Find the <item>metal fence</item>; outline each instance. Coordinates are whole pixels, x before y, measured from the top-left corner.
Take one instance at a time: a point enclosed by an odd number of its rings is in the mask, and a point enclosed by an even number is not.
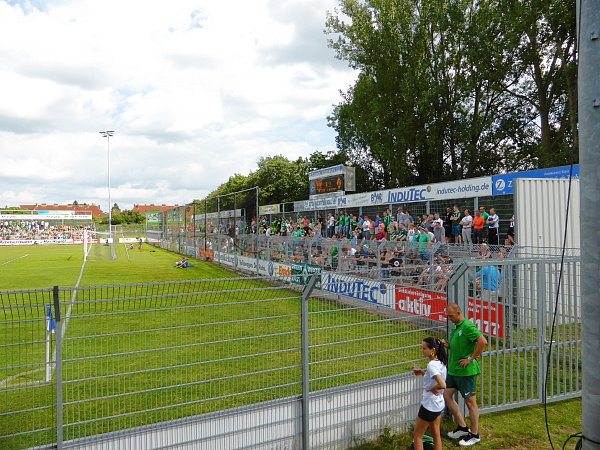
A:
[[[420,342],[427,335],[446,337],[447,326],[443,312],[448,300],[457,302],[488,339],[489,345],[482,357],[478,399],[483,413],[541,402],[545,394],[552,400],[581,395],[581,313],[579,297],[579,259],[569,253],[561,272],[560,256],[524,256],[510,259],[465,259],[453,266],[445,294],[430,281],[408,286],[391,273],[382,279],[379,267],[369,272],[322,272],[314,293],[305,284],[310,278],[287,273],[277,276],[11,292],[1,292],[0,351],[0,448],[344,448],[376,436],[385,428],[397,429],[413,421],[420,403],[422,378],[412,376],[412,365],[420,362]]]

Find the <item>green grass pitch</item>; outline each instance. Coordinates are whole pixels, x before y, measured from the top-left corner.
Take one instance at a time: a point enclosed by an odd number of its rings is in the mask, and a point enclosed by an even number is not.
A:
[[[63,348],[63,388],[65,440],[204,413],[299,394],[301,390],[299,292],[272,286],[261,280],[241,280],[229,283],[229,288],[253,288],[249,293],[197,294],[192,298],[177,297],[176,304],[145,299],[132,301],[87,302],[85,290],[79,291],[66,332]],[[320,299],[310,299],[310,316],[311,389],[315,390],[380,377],[410,370],[411,361],[419,357],[418,346],[423,336],[417,327]],[[29,372],[28,364],[44,362],[45,340],[43,304],[49,304],[48,292],[32,297],[2,295],[3,303],[19,304],[38,303],[36,321],[16,324],[4,319],[0,325],[0,366],[6,368],[0,372],[0,381],[12,378],[0,388],[0,447],[21,448],[53,442],[55,438],[53,406],[56,400],[54,383],[43,383],[44,371]],[[178,269],[172,267],[180,255],[147,245],[126,252],[124,245],[117,245],[118,260],[87,261],[79,287],[190,280],[212,280],[234,278],[240,276],[215,264],[193,259],[194,268]],[[53,286],[75,286],[83,261],[82,246],[0,247],[0,292],[21,289],[47,289]],[[208,291],[224,287],[216,281],[202,286],[189,282],[190,291]],[[107,298],[121,298],[126,292],[106,288]],[[13,311],[13,321],[24,317]],[[1,437],[15,433],[25,433],[8,438]],[[36,342],[20,346],[19,342]]]

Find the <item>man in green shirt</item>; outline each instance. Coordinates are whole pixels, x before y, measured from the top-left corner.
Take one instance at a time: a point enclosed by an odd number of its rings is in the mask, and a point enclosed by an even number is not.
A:
[[[447,433],[451,439],[460,439],[459,444],[463,446],[471,446],[480,442],[478,426],[479,420],[479,411],[476,400],[476,379],[480,371],[477,359],[487,346],[487,340],[474,324],[465,318],[459,306],[455,303],[450,303],[446,309],[447,317],[454,325],[450,333],[449,342],[443,342],[448,350],[448,373],[446,381],[447,387],[444,392],[444,398],[448,409],[452,414],[457,425],[457,430]],[[457,402],[453,399],[457,391],[461,393],[467,406],[471,423],[471,430],[467,428],[465,420],[461,414]]]

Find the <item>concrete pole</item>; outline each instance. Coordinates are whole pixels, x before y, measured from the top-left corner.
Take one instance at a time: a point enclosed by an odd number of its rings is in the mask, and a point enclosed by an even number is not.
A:
[[[600,205],[600,71],[600,0],[580,0],[578,14],[579,20],[579,52],[578,97],[580,171],[581,181],[581,218],[580,225],[581,233],[585,233],[586,241],[592,245],[582,245],[581,276],[583,342],[582,347],[583,371],[583,404],[582,411],[583,421],[584,449],[600,449],[600,428],[598,424],[600,412],[600,253],[597,246],[600,241],[600,229],[597,225],[597,216]]]

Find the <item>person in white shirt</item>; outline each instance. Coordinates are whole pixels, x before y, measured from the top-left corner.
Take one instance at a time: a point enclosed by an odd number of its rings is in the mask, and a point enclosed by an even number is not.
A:
[[[426,369],[414,368],[413,373],[417,376],[424,376],[423,385],[423,396],[413,432],[414,444],[414,450],[423,450],[423,437],[428,427],[434,441],[434,450],[442,450],[442,443],[440,430],[441,414],[445,408],[444,393],[446,386],[445,380],[447,375],[447,355],[445,347],[440,339],[429,337],[422,341],[422,353],[429,361]]]
[[[462,227],[462,239],[463,243],[468,245],[470,251],[473,247],[472,238],[472,227],[473,219],[468,209],[464,209],[464,216],[460,222],[460,224]]]
[[[364,216],[363,227],[363,235],[365,240],[368,241],[370,238],[371,229],[370,231],[371,224],[371,221],[369,220],[368,216]]]
[[[493,207],[490,210],[490,214],[487,219],[488,229],[489,229],[488,234],[488,243],[491,245],[499,245],[499,226],[500,220]]]

